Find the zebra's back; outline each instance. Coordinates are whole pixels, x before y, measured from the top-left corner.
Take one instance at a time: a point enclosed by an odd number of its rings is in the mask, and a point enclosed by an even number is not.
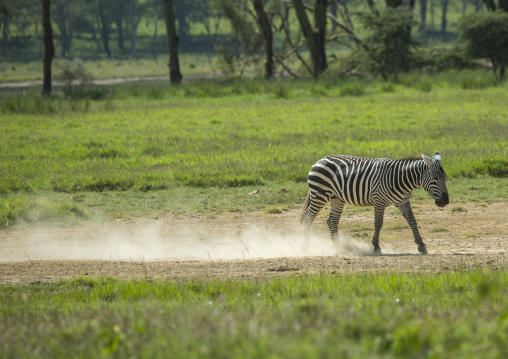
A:
[[[390,160],[381,158],[376,159],[351,156],[334,155],[325,157],[316,162],[309,171],[308,181],[310,190],[321,196],[326,200],[332,197],[336,197],[346,203],[362,206],[366,206],[373,205],[373,184],[375,178],[377,178],[383,164]]]

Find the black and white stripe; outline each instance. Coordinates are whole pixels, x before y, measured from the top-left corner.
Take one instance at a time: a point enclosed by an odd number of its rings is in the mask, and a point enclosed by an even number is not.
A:
[[[446,184],[446,175],[441,165],[441,158],[437,151],[432,159],[422,155],[422,159],[413,159],[393,160],[382,158],[365,158],[350,156],[327,156],[315,163],[309,171],[308,179],[309,191],[303,212],[300,219],[305,225],[306,238],[309,238],[311,225],[317,215],[328,201],[332,205],[327,221],[333,241],[338,238],[338,225],[345,203],[360,206],[375,206],[375,231],[372,243],[376,252],[380,252],[379,241],[379,233],[382,227],[384,211],[387,206],[394,205],[400,209],[411,228],[420,252],[426,253],[426,247],[421,238],[409,201],[413,190],[420,186],[430,193],[440,207],[445,206],[449,202]]]

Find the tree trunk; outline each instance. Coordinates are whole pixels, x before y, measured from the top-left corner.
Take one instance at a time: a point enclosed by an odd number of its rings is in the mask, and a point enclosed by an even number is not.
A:
[[[449,0],[442,0],[442,10],[441,29],[441,33],[444,35],[446,33],[447,23],[447,11],[449,3]]]
[[[2,37],[3,43],[6,43],[8,39],[9,27],[9,21],[7,17],[4,17],[3,21],[2,22],[3,26],[2,31]]]
[[[158,28],[158,14],[156,9],[153,10],[155,11],[154,18],[154,25],[153,44],[153,53],[154,61],[157,62],[158,50],[157,42]]]
[[[313,76],[316,77],[320,75],[327,67],[324,38],[326,29],[326,8],[328,4],[327,0],[315,0],[314,18],[316,23],[316,30],[314,31],[311,26],[305,11],[305,8],[301,0],[293,0],[293,2],[301,28],[307,42],[307,45],[311,53],[311,57],[313,64]]]
[[[118,46],[119,50],[123,50],[124,48],[123,28],[123,22],[122,15],[117,15],[115,19],[117,29],[118,37]]]
[[[499,8],[505,10],[503,11],[508,12],[508,0],[499,0],[498,2]]]
[[[129,4],[129,16],[131,27],[131,55],[133,58],[137,58],[137,38],[138,34],[137,32],[137,28],[142,18],[142,16],[146,8],[141,11],[141,12],[137,18],[135,18],[135,14],[134,13],[136,0],[131,0]]]
[[[54,49],[52,29],[50,15],[50,10],[51,0],[41,0],[42,8],[42,21],[43,37],[44,45],[43,68],[43,84],[42,95],[48,98],[51,94],[51,65],[55,50]]]
[[[164,0],[165,16],[169,58],[169,71],[170,83],[175,84],[180,84],[182,80],[182,76],[180,70],[178,55],[178,37],[176,33],[174,10],[173,4],[173,0]]]
[[[496,6],[494,2],[494,0],[483,0],[486,5],[488,10],[490,11],[494,11],[496,10]]]
[[[427,6],[428,0],[420,0],[420,25],[418,29],[420,31],[424,31],[426,28],[426,22],[427,10]]]
[[[98,0],[98,10],[101,28],[100,29],[100,33],[103,44],[104,52],[106,52],[108,58],[111,58],[111,53],[109,47],[109,22],[107,18],[104,13],[103,4],[103,0]]]
[[[265,55],[265,78],[269,79],[273,78],[273,35],[271,25],[265,11],[261,0],[254,0],[254,6],[257,16],[258,23],[260,27],[264,39]]]
[[[61,46],[61,56],[65,58],[66,54],[70,56],[68,43],[69,43],[67,28],[67,22],[65,8],[63,3],[60,1],[55,4],[56,8],[56,14],[57,20],[56,22],[58,27]]]
[[[320,74],[327,68],[327,62],[325,48],[325,41],[327,20],[327,16],[326,16],[328,4],[328,0],[315,0],[315,5],[314,18],[315,24],[317,31],[313,34],[316,39],[317,47],[317,60],[319,64]]]

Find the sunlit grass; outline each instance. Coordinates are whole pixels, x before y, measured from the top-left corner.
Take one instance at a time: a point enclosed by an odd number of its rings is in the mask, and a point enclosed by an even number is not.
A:
[[[495,358],[504,355],[506,342],[501,334],[506,328],[506,299],[508,284],[506,273],[481,271],[408,274],[383,273],[337,274],[330,273],[259,280],[205,280],[180,283],[158,280],[122,281],[110,278],[101,279],[81,278],[56,283],[0,287],[0,352],[2,357],[29,357],[35,352],[47,357],[74,357],[78,346],[82,357],[175,357],[224,358],[282,356],[305,358],[319,353],[326,357],[339,355],[350,358],[403,358],[424,356],[474,358],[480,349],[484,358]]]
[[[349,81],[324,79],[295,81],[204,81],[178,87],[161,84],[143,84],[113,87],[98,91],[83,89],[74,99],[58,95],[50,100],[41,99],[35,92],[0,98],[2,137],[0,145],[0,168],[9,175],[0,177],[0,193],[7,203],[15,203],[14,195],[47,197],[52,193],[62,197],[81,193],[83,199],[78,210],[114,218],[142,214],[157,216],[164,211],[231,211],[289,204],[294,207],[305,196],[307,171],[317,159],[330,154],[348,154],[370,157],[401,158],[440,151],[447,174],[451,202],[503,200],[507,198],[506,173],[508,168],[506,138],[508,131],[506,85],[480,90],[462,90],[458,87],[435,86],[428,92],[396,85],[393,92],[383,92],[380,83],[363,84],[366,92],[361,96],[341,96],[341,90]],[[218,194],[227,189],[250,188],[248,192],[271,186],[291,191],[283,204],[264,195],[243,199],[244,193],[230,203],[205,199],[198,205],[183,205],[177,201],[152,206],[149,199],[137,200],[155,193],[182,193],[187,194],[200,189]],[[2,225],[11,224],[16,217],[26,216],[27,209],[0,208]],[[428,193],[416,190],[413,201],[428,200]],[[99,211],[93,198],[102,196],[104,205]],[[123,202],[142,203],[143,211]],[[41,206],[31,199],[31,211]],[[108,193],[121,199],[112,201],[107,198]]]

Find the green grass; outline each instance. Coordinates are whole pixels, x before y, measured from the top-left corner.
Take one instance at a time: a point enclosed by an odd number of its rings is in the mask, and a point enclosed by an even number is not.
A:
[[[505,299],[508,294],[508,278],[505,272],[458,271],[435,274],[396,274],[392,273],[326,274],[259,280],[202,280],[179,283],[156,280],[124,281],[108,278],[103,279],[79,278],[55,283],[0,287],[0,357],[117,357],[254,358],[279,357],[406,358],[411,357],[476,358],[480,351],[483,358],[503,357],[508,343],[504,334],[508,328],[508,306]]]
[[[464,90],[437,77],[431,91],[399,85],[394,86],[392,92],[386,92],[384,84],[333,79],[288,81],[203,81],[176,87],[165,84],[142,84],[104,88],[96,90],[84,88],[75,99],[58,95],[47,101],[29,91],[24,95],[0,96],[2,140],[0,144],[0,167],[3,174],[0,178],[0,194],[4,202],[0,209],[2,226],[40,206],[32,197],[57,198],[76,206],[74,212],[100,212],[91,207],[100,197],[109,217],[137,215],[128,202],[115,207],[115,202],[130,201],[154,208],[148,215],[156,215],[163,211],[243,210],[246,203],[255,203],[250,208],[262,209],[269,205],[298,203],[305,192],[306,173],[315,161],[328,154],[350,154],[369,157],[401,158],[440,151],[448,174],[452,201],[506,200],[508,112],[508,87],[500,85],[479,90]],[[231,187],[231,196],[237,188],[263,189],[271,186],[292,188],[285,203],[276,200],[269,204],[269,196],[252,196],[252,200],[244,200],[245,192],[236,196],[243,199],[234,207],[225,204],[213,205],[202,196],[196,195],[208,205],[183,205],[178,202],[161,203],[183,191],[184,197],[201,189],[214,193],[213,198],[222,197],[221,191]],[[362,96],[342,96],[344,88],[355,88],[359,86],[365,90]],[[416,191],[416,201],[429,197],[422,191]],[[81,195],[84,201],[76,204],[71,195]],[[147,204],[155,194],[158,207]],[[24,198],[17,209],[15,195]],[[117,197],[112,202],[108,196]]]
[[[429,228],[428,232],[432,233],[449,232],[449,229],[442,227],[434,227],[430,229]]]

